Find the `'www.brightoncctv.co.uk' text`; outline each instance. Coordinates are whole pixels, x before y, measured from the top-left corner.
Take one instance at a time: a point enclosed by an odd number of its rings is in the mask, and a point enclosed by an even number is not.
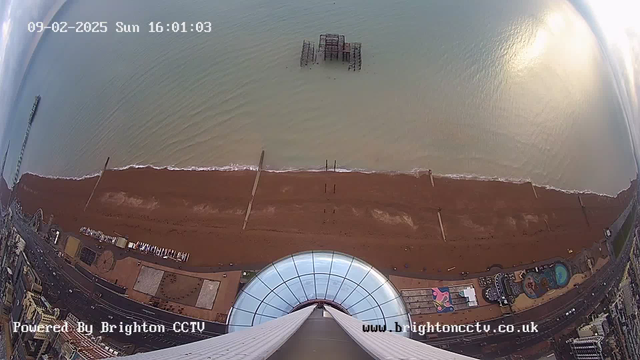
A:
[[[362,326],[363,332],[406,332],[410,331],[423,336],[427,334],[448,333],[534,333],[538,332],[538,325],[532,322],[520,325],[504,324],[500,324],[496,327],[486,324],[477,323],[473,324],[455,325],[435,323],[436,324],[429,323],[417,325],[416,323],[404,325],[395,322],[395,326],[364,324]]]

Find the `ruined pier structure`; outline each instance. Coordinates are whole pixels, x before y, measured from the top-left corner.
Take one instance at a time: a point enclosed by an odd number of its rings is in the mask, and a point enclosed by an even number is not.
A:
[[[345,36],[338,34],[321,34],[319,40],[317,50],[313,42],[304,39],[300,59],[300,66],[304,67],[327,60],[331,61],[335,60],[349,63],[349,70],[361,70],[362,65],[361,54],[361,43],[357,42],[349,43],[345,42]]]

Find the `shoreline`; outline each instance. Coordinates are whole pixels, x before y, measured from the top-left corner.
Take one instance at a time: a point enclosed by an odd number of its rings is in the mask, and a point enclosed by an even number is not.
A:
[[[537,199],[530,184],[480,180],[465,180],[434,176],[435,188],[431,185],[428,174],[420,173],[416,175],[322,171],[310,172],[264,172],[260,179],[246,231],[242,227],[256,171],[177,171],[145,167],[106,171],[86,212],[82,210],[97,180],[93,178],[78,180],[48,178],[27,174],[19,181],[17,195],[27,213],[43,208],[45,223],[51,214],[64,231],[76,233],[81,226],[129,236],[131,241],[140,241],[191,253],[188,267],[269,263],[289,254],[306,250],[336,250],[361,258],[382,271],[397,267],[399,273],[438,274],[454,266],[456,271],[481,272],[491,265],[499,264],[507,268],[556,257],[571,258],[603,238],[602,229],[611,225],[624,209],[631,198],[636,182],[615,197],[584,193],[570,193],[536,186]],[[440,207],[447,241],[442,240],[437,214]]]
[[[460,180],[485,181],[498,182],[516,184],[526,184],[531,183],[533,186],[566,193],[571,194],[585,194],[603,196],[614,198],[628,188],[621,189],[614,195],[602,193],[587,189],[570,189],[557,187],[552,185],[535,183],[529,178],[517,178],[494,176],[489,176],[474,174],[443,174],[434,172],[432,177]],[[260,171],[274,173],[319,173],[324,172],[347,173],[393,175],[408,175],[417,177],[427,175],[430,169],[426,168],[415,168],[409,171],[386,171],[370,170],[362,168],[343,168],[337,167],[335,171],[330,166],[328,171],[323,168],[291,168],[290,167],[277,169],[262,168]],[[143,169],[162,170],[186,172],[222,172],[245,171],[258,171],[258,165],[253,165],[233,164],[222,166],[203,167],[199,166],[177,167],[173,165],[159,166],[148,164],[143,165],[139,164],[131,164],[125,166],[109,168],[106,171],[125,171],[135,169]],[[82,180],[95,178],[100,175],[100,171],[95,172],[80,176],[66,176],[44,175],[28,171],[21,174],[21,178],[25,175],[30,175],[50,179],[75,180]]]

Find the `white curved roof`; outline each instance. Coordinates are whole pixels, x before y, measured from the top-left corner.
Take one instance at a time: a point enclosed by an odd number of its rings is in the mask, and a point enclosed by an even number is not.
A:
[[[359,259],[339,252],[323,251],[312,251],[294,254],[281,259],[264,268],[240,292],[228,316],[229,333],[257,325],[285,315],[301,304],[321,300],[337,305],[350,315],[367,323],[385,325],[395,328],[395,323],[402,325],[410,324],[410,318],[401,297],[388,279],[372,266]]]
[[[269,322],[232,333],[179,346],[117,358],[135,360],[162,360],[187,359],[191,360],[234,359],[250,360],[267,359],[279,349],[293,336],[312,313],[314,307],[307,307]],[[472,360],[472,358],[443,350],[423,343],[398,336],[394,333],[388,332],[362,332],[363,323],[336,310],[329,306],[324,307],[330,315],[355,343],[376,359],[398,360],[403,359],[447,360]],[[322,340],[324,345],[332,346],[332,338]]]

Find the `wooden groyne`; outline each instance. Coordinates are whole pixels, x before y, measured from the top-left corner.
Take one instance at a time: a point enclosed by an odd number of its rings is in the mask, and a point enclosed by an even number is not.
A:
[[[97,188],[103,176],[103,175],[107,168],[110,158],[111,157],[107,157],[106,161],[103,168],[93,189],[84,207],[83,212],[85,212]]]
[[[17,164],[16,171],[14,175],[13,184],[14,188],[17,183],[20,176],[20,170],[23,157],[26,147],[30,132],[31,128],[41,98],[38,94],[35,98],[29,118],[25,136],[18,159]]]
[[[258,168],[254,182],[253,189],[252,188],[251,198],[248,205],[243,225],[242,229],[245,230],[251,212],[252,206],[260,177],[261,171],[262,170],[265,151],[263,150],[262,150],[259,162]]]

